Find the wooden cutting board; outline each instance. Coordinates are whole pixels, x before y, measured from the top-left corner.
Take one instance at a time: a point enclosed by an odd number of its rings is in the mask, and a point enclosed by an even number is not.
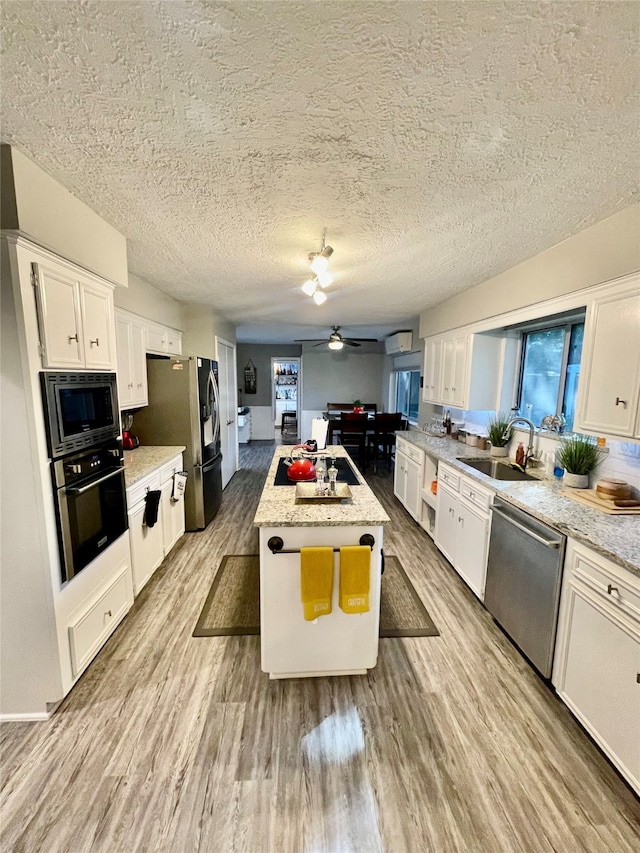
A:
[[[611,515],[640,515],[640,507],[616,507],[612,501],[608,501],[603,499],[598,496],[595,490],[579,489],[561,489],[561,494],[581,504]]]

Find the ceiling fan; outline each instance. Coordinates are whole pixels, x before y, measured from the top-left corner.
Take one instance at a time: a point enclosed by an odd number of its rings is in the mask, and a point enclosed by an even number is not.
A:
[[[297,340],[294,342],[306,342],[319,341],[312,346],[319,346],[326,344],[332,349],[337,350],[342,349],[344,345],[355,347],[360,347],[362,342],[377,342],[377,338],[345,338],[339,333],[340,326],[334,325],[331,333],[328,339],[318,340],[320,339],[307,339]]]

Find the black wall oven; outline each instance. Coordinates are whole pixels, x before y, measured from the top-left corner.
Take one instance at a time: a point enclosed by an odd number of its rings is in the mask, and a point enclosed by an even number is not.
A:
[[[83,449],[87,449],[115,438],[120,432],[116,377],[116,373],[41,372],[41,381],[50,457],[54,459]]]
[[[128,526],[122,446],[119,438],[120,430],[116,378],[116,373],[41,372],[41,381],[47,438],[52,471],[63,582],[70,580],[98,556],[127,530]]]
[[[52,463],[63,582],[71,579],[124,533],[128,527],[123,458],[120,442],[118,440],[59,459]]]

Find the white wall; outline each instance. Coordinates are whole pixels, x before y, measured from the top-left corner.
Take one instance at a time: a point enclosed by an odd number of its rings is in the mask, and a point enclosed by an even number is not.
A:
[[[18,150],[3,145],[2,168],[3,187],[2,227],[18,230],[41,245],[118,285],[128,287],[126,240],[124,236]]]
[[[184,305],[147,282],[129,272],[129,287],[125,290],[118,287],[114,293],[114,300],[116,307],[122,308],[166,326],[182,331],[185,329]]]
[[[423,312],[420,317],[420,336],[425,337],[466,325],[614,279],[640,269],[640,203],[610,217],[498,275]]]
[[[220,337],[233,344],[236,342],[236,329],[235,325],[224,319],[210,305],[190,304],[184,304],[184,319],[183,354],[214,358],[216,354],[216,336]]]

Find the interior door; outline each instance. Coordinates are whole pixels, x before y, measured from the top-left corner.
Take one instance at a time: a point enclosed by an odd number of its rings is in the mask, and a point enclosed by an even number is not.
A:
[[[226,486],[238,468],[237,398],[236,361],[236,346],[218,337],[216,341],[218,361],[220,404],[220,435],[222,458],[222,488]]]

